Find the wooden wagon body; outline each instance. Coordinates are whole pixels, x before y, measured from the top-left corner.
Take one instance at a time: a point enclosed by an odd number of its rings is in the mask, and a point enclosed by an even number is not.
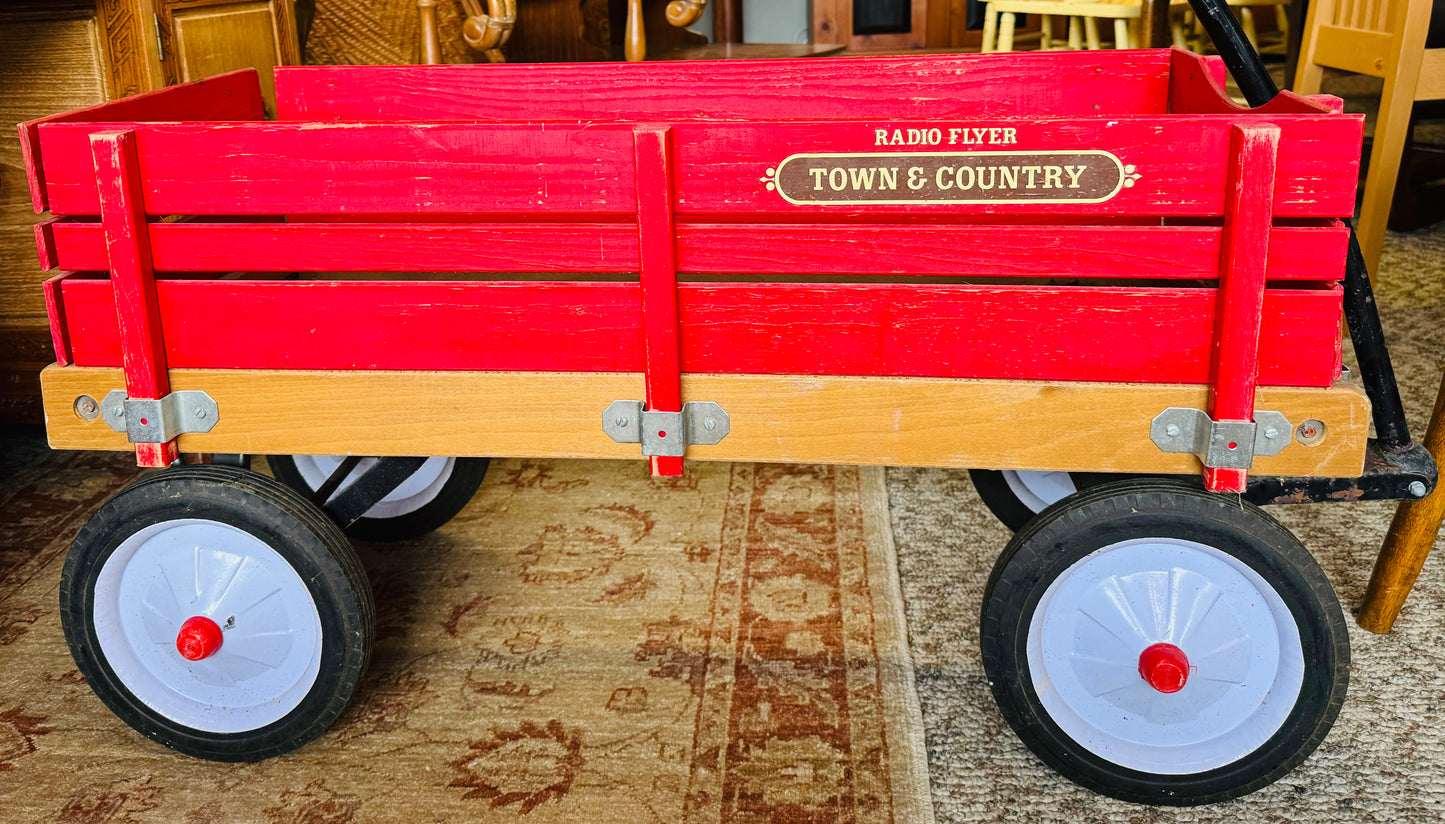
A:
[[[1187,805],[1238,797],[1287,774],[1320,743],[1343,702],[1349,672],[1348,631],[1327,577],[1290,532],[1250,502],[1423,497],[1436,480],[1431,459],[1409,440],[1363,270],[1346,266],[1363,118],[1342,114],[1338,99],[1281,94],[1251,110],[1226,98],[1220,62],[1177,51],[581,66],[355,67],[277,69],[278,121],[264,120],[257,76],[246,71],[21,125],[35,206],[58,216],[36,228],[43,266],[57,361],[42,374],[50,442],[60,448],[134,449],[143,466],[172,467],[182,452],[214,454],[213,464],[154,472],[107,501],[75,539],[61,579],[62,624],[81,673],[117,714],[146,736],[205,759],[254,760],[290,751],[322,734],[357,688],[371,647],[371,589],[342,529],[393,539],[432,530],[464,507],[494,457],[648,458],[656,475],[682,474],[684,459],[856,463],[1151,476],[1106,481],[1024,514],[984,590],[980,642],[985,671],[1003,716],[1040,758],[1081,784],[1126,800]],[[1368,396],[1342,370],[1342,313],[1349,318]],[[269,456],[276,479],[224,464],[223,454]],[[1153,475],[1202,473],[1207,487]]]
[[[163,465],[181,451],[626,457],[639,453],[604,434],[600,413],[618,398],[675,413],[683,401],[715,401],[731,419],[722,441],[685,449],[695,459],[871,463],[1132,472],[1197,472],[1200,458],[1152,443],[1149,423],[1167,407],[1199,409],[1215,420],[1249,420],[1255,407],[1322,423],[1325,438],[1256,457],[1263,475],[1358,476],[1370,417],[1363,393],[1340,381],[1340,286],[1362,125],[1330,99],[1282,96],[1263,110],[1240,109],[1222,94],[1223,65],[1181,51],[1111,55],[971,56],[640,66],[309,68],[277,70],[278,121],[263,121],[256,77],[247,71],[24,125],[35,203],[61,216],[37,229],[43,264],[67,271],[46,284],[58,364],[43,375],[51,440],[56,447],[128,449],[126,434],[75,412],[75,400],[126,388],[131,398],[163,397],[167,388],[205,391],[216,401],[220,419],[147,459]],[[661,457],[657,471],[680,472],[677,457]]]

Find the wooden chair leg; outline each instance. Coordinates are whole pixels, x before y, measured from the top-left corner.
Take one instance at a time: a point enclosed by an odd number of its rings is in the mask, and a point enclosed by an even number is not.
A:
[[[1089,50],[1096,50],[1100,49],[1100,42],[1097,25],[1097,18],[1091,17],[1084,18],[1086,43]]]
[[[1071,50],[1079,50],[1083,48],[1082,29],[1082,23],[1081,18],[1074,16],[1069,17],[1068,34],[1068,45]]]
[[[986,5],[985,11],[981,53],[992,53],[996,51],[996,43],[998,20],[998,15],[994,10],[991,3]]]
[[[1400,503],[1386,537],[1371,578],[1358,619],[1360,626],[1372,632],[1383,633],[1390,631],[1428,556],[1445,517],[1445,484],[1441,484],[1428,498]],[[1438,463],[1445,464],[1445,382],[1442,382],[1424,444]]]
[[[1013,48],[1013,42],[1016,18],[1013,12],[1004,12],[1000,16],[997,51],[1002,52],[1011,52]]]
[[[1046,51],[1052,49],[1052,15],[1040,14],[1040,51]]]
[[[1115,36],[1115,49],[1130,49],[1130,45],[1127,21],[1122,18],[1116,18],[1114,22]]]

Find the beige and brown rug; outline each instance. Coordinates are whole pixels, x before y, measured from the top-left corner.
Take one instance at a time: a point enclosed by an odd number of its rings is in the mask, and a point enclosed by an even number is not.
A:
[[[0,490],[0,820],[7,822],[334,822],[409,821],[694,823],[919,822],[932,815],[881,470],[692,463],[684,479],[653,480],[642,463],[496,461],[475,501],[453,522],[427,538],[406,544],[362,546],[378,603],[377,647],[368,674],[351,706],[330,733],[290,756],[250,765],[214,764],[179,756],[132,733],[91,695],[69,658],[56,613],[57,586],[65,549],[88,511],[135,473],[125,456],[73,453],[39,457]]]

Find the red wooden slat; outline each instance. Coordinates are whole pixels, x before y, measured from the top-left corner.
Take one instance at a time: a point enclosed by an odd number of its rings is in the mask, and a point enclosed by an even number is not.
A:
[[[244,270],[262,272],[317,271],[398,272],[414,271],[596,273],[636,272],[638,268],[637,229],[633,222],[604,224],[339,224],[271,223],[255,224],[199,223],[150,224],[155,265],[158,270],[207,272]],[[54,241],[58,260],[91,264],[80,268],[104,268],[104,252],[97,224],[64,223]]]
[[[167,121],[264,120],[264,111],[257,72],[247,68],[201,80],[169,87],[34,120],[19,124],[22,158],[30,184],[34,208],[37,213],[47,210],[46,168],[42,160],[38,128],[43,124],[66,122],[146,122]]]
[[[229,124],[135,124],[145,176],[145,205],[150,214],[280,214],[398,212],[528,212],[629,213],[635,210],[631,130],[607,125],[409,125],[363,124],[321,126],[268,123]],[[95,185],[82,152],[88,132],[107,127],[65,123],[40,128],[52,209],[61,214],[92,214],[96,212]]]
[[[734,284],[680,284],[683,370],[690,372],[896,375],[1197,383],[1208,382],[1216,290],[1090,287]],[[232,368],[643,371],[641,296],[635,284],[498,284],[351,282],[160,281],[157,286],[171,366]],[[1266,290],[1259,382],[1266,385],[1326,386],[1338,375],[1340,287]],[[86,366],[118,366],[113,300],[107,282],[73,278],[61,283],[76,364]]]
[[[644,334],[646,402],[649,411],[681,412],[680,358],[676,253],[676,238],[673,219],[672,154],[669,143],[670,129],[663,127],[638,127],[634,133],[636,155],[638,226]],[[651,456],[650,465],[653,476],[681,476],[683,469],[683,458],[672,456]]]
[[[66,219],[53,217],[39,222],[34,225],[34,230],[38,256],[42,271],[48,271],[58,266],[59,254],[52,228],[55,223]],[[98,226],[88,241],[99,241],[100,251],[103,257],[103,235]],[[108,268],[108,261],[95,266],[89,268]]]
[[[1213,363],[1211,367],[1208,412],[1213,421],[1253,421],[1268,254],[1275,167],[1280,131],[1275,127],[1261,124],[1233,127],[1231,137],[1230,186],[1227,195]],[[1209,491],[1243,492],[1247,483],[1247,471],[1205,467],[1204,482]]]
[[[695,274],[799,275],[958,275],[976,277],[1082,277],[1177,279],[1214,279],[1219,269],[1221,228],[1206,226],[1006,226],[885,224],[835,225],[729,223],[678,224],[678,271]],[[637,231],[631,223],[591,224],[245,224],[151,223],[153,264],[158,271],[328,271],[395,272],[418,271],[586,273],[637,272]],[[1319,280],[1341,275],[1349,229],[1335,221],[1317,226],[1282,226],[1271,229],[1270,281]],[[64,220],[47,226],[54,266],[74,270],[105,269],[107,264],[100,226]]]
[[[938,122],[911,125],[886,121],[814,123],[682,123],[674,126],[676,212],[682,215],[806,216],[809,221],[858,214],[1179,215],[1221,215],[1227,166],[1229,117],[1192,116]],[[213,125],[137,125],[150,214],[458,213],[626,213],[635,209],[631,129],[599,124],[424,125],[365,124],[322,126],[265,123]],[[1100,180],[1113,180],[1117,190],[1101,202],[1068,202],[1019,198],[1074,196],[1062,176],[1040,177],[1030,192],[1026,172],[1014,171],[1009,200],[980,203],[819,205],[790,203],[764,179],[789,156],[817,154],[865,156],[900,176],[883,195],[884,175],[863,176],[848,198],[912,198],[905,180],[925,156],[956,153],[936,163],[995,162],[1023,170],[1031,160],[1062,169],[1080,152],[1091,153]],[[1274,212],[1280,217],[1335,217],[1352,213],[1361,122],[1338,116],[1278,115],[1269,118],[1283,129]],[[95,213],[94,180],[82,147],[87,125],[55,124],[41,128],[53,208],[69,214]],[[934,148],[878,146],[879,134],[916,128],[937,128],[941,144]],[[960,140],[971,133],[1014,142],[972,147],[947,144],[955,129]],[[1109,152],[1118,158],[1118,165],[1096,153]]]
[[[1187,116],[1099,119],[965,121],[935,123],[939,146],[880,147],[880,130],[890,141],[897,130],[907,139],[908,125],[882,122],[767,124],[680,124],[675,127],[677,213],[681,216],[748,213],[801,215],[812,221],[851,212],[883,213],[909,211],[924,214],[1053,214],[1199,216],[1222,214],[1232,117]],[[1273,115],[1268,120],[1282,129],[1274,212],[1278,217],[1338,217],[1352,214],[1362,120],[1331,115]],[[1071,153],[1108,152],[1117,158],[1128,182],[1102,202],[1074,203],[1046,199],[1070,194],[1036,172],[1033,191],[1022,168],[1031,162],[1064,167]],[[938,191],[939,181],[958,190],[959,178],[942,175],[941,167],[989,163],[988,156],[1009,167],[1018,167],[1008,201],[917,205],[915,199]],[[770,183],[787,157],[819,154],[858,158],[854,162],[801,159],[789,191],[811,199],[804,203],[788,202]],[[851,166],[895,170],[886,179],[883,173],[834,176],[830,169]],[[986,140],[1017,140],[973,146],[949,145],[956,128],[959,141],[982,130]],[[1103,181],[1110,162],[1094,155],[1089,168],[1098,167]],[[908,189],[914,168],[922,170],[918,195]],[[912,203],[901,206],[862,202],[874,198]],[[812,198],[844,198],[824,205],[811,202]],[[975,187],[968,190],[971,196],[994,196]],[[830,170],[818,176],[803,173],[813,168]]]
[[[455,370],[642,371],[641,297],[637,284],[467,284],[436,282],[171,281],[157,283],[169,363],[176,368],[219,366],[235,368]],[[107,282],[70,279],[62,284],[76,363],[84,366],[119,365],[113,304]]]
[[[57,364],[61,366],[66,366],[73,362],[69,339],[69,330],[60,285],[62,281],[72,276],[72,272],[63,272],[43,282],[43,288],[48,320]]]
[[[683,284],[681,291],[684,372],[906,375],[950,377],[1202,383],[1208,379],[1214,323],[1214,290],[1093,287],[924,287],[913,285],[817,286]],[[1327,385],[1334,379],[1341,292],[1336,288],[1316,291],[1271,290],[1266,293],[1264,342],[1261,347],[1260,382],[1271,385]]]
[[[101,132],[90,136],[103,227],[106,238],[127,394],[130,399],[162,399],[170,392],[162,324],[150,254],[149,238],[141,195],[142,185],[134,132]],[[179,459],[174,439],[164,443],[136,443],[136,453],[139,466],[165,467]]]
[[[1088,116],[1163,112],[1168,83],[1169,52],[1161,50],[1100,55],[1076,53],[854,57],[819,60],[746,60],[554,65],[281,67],[275,71],[279,119],[312,121],[530,119],[629,119],[643,121],[851,118],[863,112],[873,117],[902,119],[1026,115]]]

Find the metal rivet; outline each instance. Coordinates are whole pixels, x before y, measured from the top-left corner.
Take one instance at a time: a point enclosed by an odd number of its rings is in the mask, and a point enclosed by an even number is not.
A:
[[[615,425],[620,428],[628,426],[628,418],[620,416],[615,419]]]
[[[705,429],[709,431],[715,430],[717,425],[715,419],[708,417],[704,419],[703,425]]]
[[[1181,431],[1179,426],[1175,425],[1169,425],[1166,429],[1166,434],[1170,437],[1178,437]]]
[[[1420,498],[1425,496],[1427,492],[1427,487],[1422,481],[1414,481],[1409,484],[1408,490],[1413,497]]]

